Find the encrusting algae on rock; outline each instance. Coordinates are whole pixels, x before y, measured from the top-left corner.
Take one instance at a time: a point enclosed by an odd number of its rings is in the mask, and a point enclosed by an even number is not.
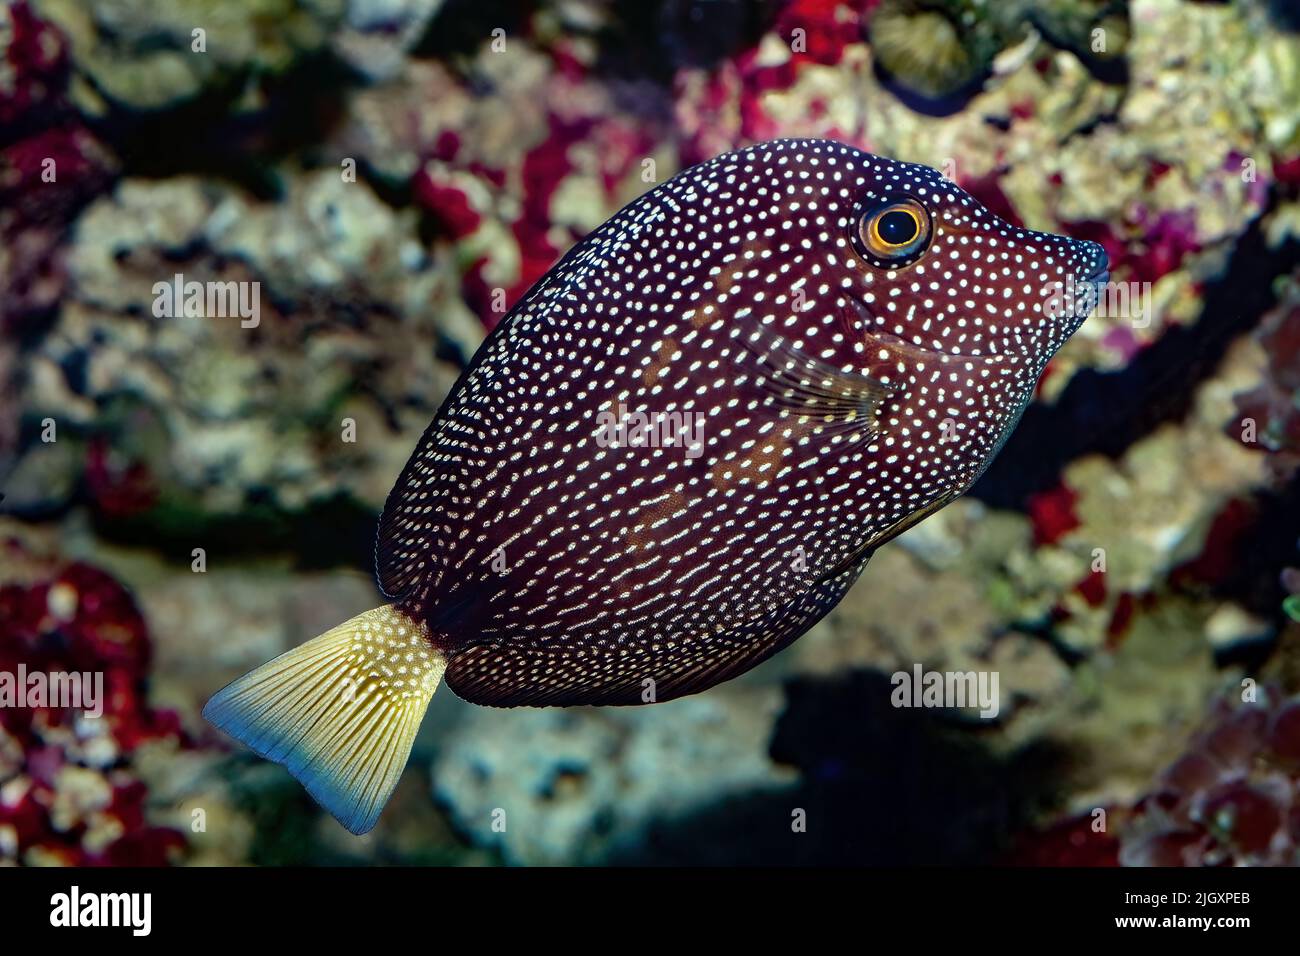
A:
[[[879,546],[961,494],[977,479],[1016,424],[1047,361],[1086,317],[1106,276],[1106,254],[1094,243],[1024,230],[1003,222],[933,169],[878,157],[826,140],[782,140],[738,150],[693,167],[630,204],[571,250],[495,328],[435,418],[388,498],[375,547],[380,588],[393,603],[361,615],[241,678],[215,695],[203,711],[209,720],[291,771],[323,806],[357,834],[373,827],[401,772],[428,701],[442,678],[467,701],[497,706],[649,703],[698,692],[742,673],[794,641],[837,604]],[[614,434],[601,422],[616,411],[634,426]],[[687,454],[685,422],[699,423],[700,447]]]

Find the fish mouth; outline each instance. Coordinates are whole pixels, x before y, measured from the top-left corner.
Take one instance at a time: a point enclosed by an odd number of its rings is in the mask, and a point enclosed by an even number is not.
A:
[[[1092,269],[1091,274],[1074,280],[1083,287],[1087,290],[1082,302],[1077,303],[1074,318],[1080,324],[1097,310],[1103,301],[1103,295],[1111,277],[1109,256],[1102,245],[1089,241],[1082,241],[1077,251],[1084,253],[1086,257],[1081,264]]]
[[[1084,284],[1093,286],[1095,288],[1103,287],[1109,282],[1111,274],[1108,268],[1104,267],[1097,272],[1083,280]]]
[[[1075,321],[1081,323],[1094,313],[1101,304],[1105,288],[1109,282],[1111,276],[1107,265],[1088,277],[1078,281],[1078,284],[1086,290],[1077,303],[1072,316]]]

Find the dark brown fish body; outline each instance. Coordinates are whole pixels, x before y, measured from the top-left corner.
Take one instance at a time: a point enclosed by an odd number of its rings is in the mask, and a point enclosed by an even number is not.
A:
[[[999,220],[933,169],[876,157],[830,141],[789,140],[751,146],[690,169],[632,203],[574,248],[494,330],[420,442],[386,503],[376,545],[379,585],[394,604],[353,621],[304,647],[235,682],[208,705],[211,719],[288,767],[353,830],[371,826],[388,791],[343,775],[372,759],[341,751],[318,770],[331,741],[314,741],[315,728],[340,719],[347,729],[389,706],[422,711],[440,675],[467,700],[492,705],[630,704],[693,693],[737,675],[796,639],[838,602],[880,544],[965,491],[989,463],[1022,411],[1047,360],[1083,320],[1107,262],[1096,244],[1021,230]],[[360,711],[336,718],[319,699],[284,715],[282,685],[293,667],[310,676],[317,699],[325,668],[370,693]],[[1061,302],[1060,288],[1083,288],[1082,303]]]
[[[838,601],[875,547],[907,523],[964,491],[988,463],[1026,402],[1047,359],[1078,322],[1044,319],[1045,287],[1068,276],[1089,281],[1104,269],[1104,256],[1095,245],[1020,231],[1002,223],[932,169],[884,160],[829,142],[785,141],[752,147],[691,169],[630,205],[580,244],[502,321],[431,427],[388,500],[378,540],[379,577],[385,593],[427,624],[450,661],[446,680],[470,701],[498,704],[637,703],[653,680],[654,698],[663,701],[735,675],[793,640]],[[902,268],[870,254],[857,230],[864,211],[905,197],[921,203],[931,220],[929,247]],[[600,424],[621,408],[630,413],[695,415],[703,448],[602,446]],[[801,377],[836,375],[852,400],[829,408],[833,421],[803,420]]]

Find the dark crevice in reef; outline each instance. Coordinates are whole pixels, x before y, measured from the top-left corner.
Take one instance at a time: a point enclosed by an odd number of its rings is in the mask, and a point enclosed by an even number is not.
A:
[[[1274,22],[1281,28],[1292,33],[1300,33],[1300,6],[1293,0],[1268,0],[1266,6]]]
[[[974,97],[984,89],[990,74],[988,70],[982,71],[954,89],[942,94],[928,94],[911,89],[905,82],[891,74],[877,61],[873,65],[873,74],[882,87],[909,109],[924,116],[941,118],[951,116],[966,108]]]
[[[615,0],[611,25],[602,32],[599,45],[601,53],[596,69],[600,75],[628,80],[647,80],[664,88],[670,88],[679,68],[711,68],[757,43],[771,26],[779,7],[773,0],[668,0],[651,4],[643,0]]]
[[[445,0],[411,53],[413,57],[443,60],[471,60],[485,41],[494,39],[493,31],[499,29],[505,32],[506,42],[526,34],[533,5],[529,0],[496,0],[492,3],[481,0]]]
[[[348,567],[368,570],[372,565],[378,515],[345,494],[338,494],[298,512],[286,512],[271,504],[254,502],[238,514],[210,515],[194,509],[163,503],[137,516],[108,516],[96,513],[93,522],[94,532],[103,540],[131,546],[147,541],[150,548],[170,561],[187,564],[192,561],[192,548],[204,548],[208,562],[218,563],[262,555],[291,555],[298,570],[315,570]]]
[[[191,173],[236,183],[261,199],[281,199],[282,186],[274,170],[274,161],[285,156],[310,151],[313,144],[324,142],[345,108],[346,99],[337,93],[355,80],[349,68],[330,53],[308,56],[286,73],[264,81],[263,106],[255,110],[237,111],[233,107],[245,89],[248,76],[233,73],[225,82],[215,84],[196,97],[169,109],[145,112],[118,107],[91,124],[94,134],[111,146],[122,161],[122,175],[163,178]]]
[[[1174,570],[1170,577],[1174,584],[1188,591],[1207,593],[1221,599],[1230,599],[1260,617],[1271,620],[1280,628],[1286,616],[1280,607],[1287,593],[1280,579],[1280,569],[1300,562],[1300,475],[1296,475],[1284,489],[1262,491],[1248,499],[1235,499],[1224,509],[1211,529],[1202,555]]]
[[[1205,289],[1201,314],[1195,325],[1171,328],[1119,370],[1107,372],[1088,369],[1077,372],[1055,404],[1032,403],[997,458],[969,494],[997,508],[1024,510],[1029,496],[1055,487],[1065,466],[1082,456],[1099,453],[1115,459],[1162,424],[1183,419],[1191,407],[1197,388],[1211,375],[1232,341],[1255,326],[1276,301],[1273,279],[1300,266],[1300,244],[1292,239],[1273,251],[1266,246],[1261,215],[1243,236],[1224,275]]]
[[[897,709],[890,704],[892,685],[883,673],[857,671],[835,679],[798,678],[787,685],[787,706],[775,729],[770,750],[773,760],[799,768],[801,778],[791,789],[743,794],[721,800],[689,816],[652,822],[636,845],[621,848],[610,862],[618,864],[812,864],[845,865],[976,864],[1000,859],[1009,835],[1023,830],[1040,810],[1055,803],[1055,788],[1066,754],[1042,745],[1004,757],[994,756],[981,742],[978,728],[938,712]],[[806,833],[791,829],[796,808],[806,813]]]

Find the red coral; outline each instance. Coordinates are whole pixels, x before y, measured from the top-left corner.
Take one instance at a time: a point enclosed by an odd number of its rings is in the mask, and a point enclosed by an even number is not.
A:
[[[8,41],[0,50],[7,81],[0,85],[0,126],[8,127],[36,107],[61,94],[66,77],[67,47],[61,34],[51,26],[37,18],[28,3],[20,1],[0,8],[0,21],[7,20],[6,29],[0,29],[0,36],[7,36]]]
[[[1107,592],[1104,572],[1098,571],[1092,571],[1075,586],[1074,590],[1081,595],[1088,605],[1094,607],[1100,607],[1105,601]]]
[[[93,865],[102,865],[114,867],[157,867],[171,864],[185,848],[185,839],[178,831],[157,827],[145,827],[128,832],[108,846],[103,854],[89,861]]]
[[[1235,703],[1218,700],[1204,729],[1193,738],[1184,755],[1158,777],[1150,793],[1138,802],[1131,825],[1122,833],[1121,861],[1127,865],[1296,865],[1300,860],[1300,769],[1294,757],[1300,750],[1300,697],[1284,698],[1273,688],[1260,688],[1258,701]]]
[[[1300,697],[1285,698],[1273,688],[1260,688],[1258,702],[1217,701],[1203,729],[1194,736],[1184,753],[1156,778],[1151,788],[1132,808],[1106,807],[1106,830],[1094,831],[1094,813],[1071,816],[1042,831],[1021,836],[1004,862],[1024,866],[1116,866],[1295,865],[1300,862]]]
[[[1153,282],[1180,268],[1187,255],[1199,251],[1201,246],[1196,230],[1196,215],[1194,210],[1166,210],[1154,215],[1144,208],[1138,208],[1130,219],[1118,227],[1097,221],[1081,221],[1064,224],[1068,233],[1075,238],[1092,240],[1102,245],[1109,257],[1111,274],[1121,281]]]
[[[0,200],[11,213],[22,217],[27,224],[62,222],[71,218],[84,201],[100,189],[105,183],[105,171],[98,144],[82,127],[70,126],[43,130],[0,151]]]
[[[1127,325],[1116,325],[1105,331],[1102,337],[1102,342],[1105,347],[1118,355],[1127,365],[1144,348],[1143,344],[1138,338],[1131,327]]]
[[[1118,865],[1120,844],[1118,837],[1109,832],[1114,817],[1119,811],[1106,808],[1108,828],[1100,832],[1094,829],[1096,817],[1090,813],[1063,820],[1043,831],[1021,836],[1004,862],[1008,865],[1031,867],[1105,867]]]
[[[1175,568],[1170,575],[1171,582],[1179,586],[1191,584],[1219,585],[1229,580],[1241,568],[1244,549],[1249,548],[1257,517],[1254,505],[1247,499],[1238,498],[1229,501],[1213,519],[1201,552],[1197,557]]]
[[[430,162],[425,164],[416,175],[413,186],[415,202],[428,211],[443,232],[455,240],[464,238],[477,230],[482,220],[481,215],[473,207],[463,189],[455,186],[435,163]]]
[[[1254,389],[1235,397],[1239,415],[1225,425],[1225,432],[1248,448],[1269,454],[1270,467],[1279,483],[1285,483],[1300,467],[1300,273],[1297,273],[1286,289],[1279,304],[1264,317],[1255,336],[1268,360],[1264,381]]]
[[[1279,183],[1292,188],[1300,186],[1300,155],[1285,157],[1277,157],[1273,163],[1273,173],[1275,180]]]
[[[100,145],[79,121],[64,99],[68,67],[65,42],[55,29],[37,19],[25,2],[0,7],[0,37],[7,36],[9,42],[0,49],[0,73],[5,79],[0,84],[0,240],[10,252],[4,302],[0,309],[0,331],[12,331],[31,316],[42,314],[58,301],[66,280],[57,260],[57,250],[69,224],[81,207],[110,182],[113,163]]]
[[[85,477],[88,495],[100,512],[109,517],[126,517],[148,511],[158,502],[159,493],[156,482],[143,462],[126,460],[112,450],[104,439],[94,439],[88,444]]]
[[[1076,492],[1064,485],[1059,485],[1053,489],[1032,495],[1028,500],[1027,509],[1032,523],[1035,545],[1039,546],[1056,542],[1071,530],[1080,527],[1081,523],[1074,510],[1078,497]]]
[[[73,563],[30,585],[10,584],[0,587],[0,668],[16,681],[20,670],[28,675],[80,672],[103,677],[102,725],[83,716],[81,709],[53,705],[0,707],[0,728],[21,753],[19,765],[6,767],[7,778],[0,781],[0,826],[10,827],[17,836],[19,858],[34,848],[74,865],[158,865],[168,862],[185,844],[180,832],[148,825],[144,812],[148,796],[145,785],[130,774],[129,758],[142,742],[171,738],[188,747],[173,713],[156,711],[147,704],[145,684],[151,649],[144,621],[132,598],[111,576],[87,564]],[[114,745],[117,760],[104,779],[112,798],[101,812],[117,821],[123,834],[103,848],[84,845],[87,827],[83,822],[61,831],[51,815],[67,767],[83,767],[84,748],[102,726]]]
[[[552,124],[550,136],[525,156],[521,170],[522,212],[512,227],[520,252],[520,271],[518,280],[508,293],[509,304],[515,302],[539,279],[545,274],[576,237],[568,235],[560,245],[554,242],[551,233],[550,204],[554,192],[574,167],[568,153],[572,145],[583,140],[591,129],[592,121],[556,121]],[[483,318],[490,327],[501,317],[493,313]]]
[[[1153,220],[1145,215],[1138,222],[1145,227],[1141,241],[1135,254],[1120,259],[1118,263],[1112,263],[1113,269],[1127,265],[1131,282],[1153,282],[1178,269],[1187,255],[1200,249],[1200,244],[1196,232],[1196,218],[1194,210],[1161,211]]]
[[[847,3],[842,0],[792,0],[779,12],[774,31],[784,38],[792,38],[794,29],[801,28],[806,31],[806,49],[793,53],[793,62],[797,64],[811,63],[833,65],[841,61],[845,47],[861,42],[868,15],[878,4],[879,0],[862,0],[856,3]]]
[[[1110,620],[1107,626],[1107,639],[1106,644],[1109,650],[1117,647],[1126,633],[1135,615],[1138,605],[1138,600],[1132,593],[1124,592],[1119,595]]]
[[[778,36],[791,50],[790,56],[779,64],[759,65],[757,48],[748,48],[715,68],[692,96],[687,94],[686,78],[699,79],[698,75],[680,74],[676,94],[679,126],[686,132],[680,155],[684,165],[697,163],[743,143],[768,140],[784,134],[781,126],[767,114],[761,99],[769,92],[788,89],[795,83],[801,70],[810,64],[833,65],[840,62],[847,47],[862,43],[865,26],[879,0],[858,0],[849,4],[838,0],[790,0],[780,10],[769,33]],[[852,143],[856,138],[851,131],[823,129],[818,133]]]

